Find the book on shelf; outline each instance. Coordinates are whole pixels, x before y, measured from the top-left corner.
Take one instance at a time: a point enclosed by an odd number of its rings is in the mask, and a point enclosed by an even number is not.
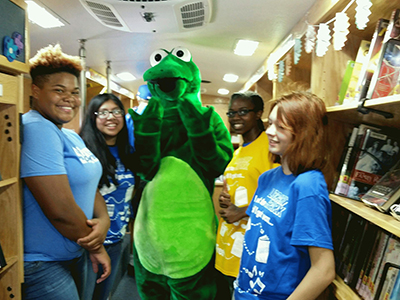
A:
[[[1,244],[0,245],[0,269],[1,269],[7,265],[2,249]]]
[[[381,242],[383,234],[383,231],[379,230],[377,230],[374,237],[373,238],[373,243],[371,247],[369,248],[369,252],[366,259],[361,267],[355,290],[361,295],[363,294],[366,286],[367,286],[368,282],[369,274],[373,264],[373,262]]]
[[[338,195],[347,196],[349,190],[350,184],[351,174],[364,138],[365,133],[367,129],[370,129],[379,132],[381,128],[365,124],[360,124],[359,127],[353,128],[347,147],[344,150],[344,159],[340,161],[341,166],[340,169],[338,182],[335,189],[334,193]]]
[[[355,94],[354,100],[357,102],[366,97],[371,80],[379,59],[382,46],[384,38],[387,28],[389,24],[389,20],[385,19],[379,19],[376,25],[374,33],[371,42],[366,61],[363,65],[360,72],[359,78],[356,89]]]
[[[400,300],[400,272],[399,271],[394,284],[393,288],[390,294],[389,300]]]
[[[338,195],[347,195],[347,193],[349,186],[349,176],[350,178],[349,169],[349,165],[352,154],[354,156],[355,149],[354,151],[355,144],[359,129],[358,127],[354,127],[351,134],[346,147],[343,152],[344,156],[343,155],[340,164],[341,165],[339,173],[339,177],[334,193]]]
[[[350,265],[348,267],[348,271],[345,277],[343,278],[345,283],[352,288],[356,288],[357,281],[361,274],[363,266],[367,263],[368,256],[372,250],[372,246],[376,238],[378,227],[369,222],[365,222],[364,230],[361,235],[359,246],[355,246],[355,254]]]
[[[385,43],[382,50],[382,54],[379,60],[378,65],[378,69],[374,72],[368,92],[367,98],[372,99],[384,97],[392,95],[400,94],[400,40],[392,39]]]
[[[364,63],[366,62],[369,49],[371,42],[372,41],[362,40],[359,47],[352,71],[343,100],[338,104],[348,104],[354,101],[357,86],[361,70]]]
[[[400,242],[397,237],[392,236],[390,237],[389,237],[387,245],[384,252],[382,256],[382,259],[378,269],[377,268],[376,276],[372,283],[371,288],[371,294],[372,298],[370,299],[374,299],[373,298],[377,292],[378,285],[381,281],[382,280],[383,285],[385,281],[385,279],[382,275],[386,264],[390,263],[391,264],[398,265],[400,262]]]
[[[342,82],[337,99],[337,104],[343,104],[343,101],[345,97],[350,82],[354,67],[355,63],[355,61],[351,60],[349,60],[346,65],[346,67],[345,72],[343,77]]]
[[[350,223],[345,235],[345,239],[342,245],[342,247],[339,251],[339,262],[337,270],[338,275],[345,279],[353,262],[355,253],[360,242],[361,234],[364,230],[366,220],[354,214],[350,221]]]
[[[357,154],[355,163],[352,170],[350,178],[350,185],[347,197],[352,198],[360,201],[362,197],[374,184],[376,184],[379,180],[396,162],[399,156],[399,148],[398,150],[399,139],[393,137],[383,133],[376,132],[371,129],[367,129],[364,136],[360,149]]]
[[[391,296],[393,291],[397,276],[398,276],[400,265],[394,264],[389,262],[384,265],[382,276],[377,289],[375,293],[374,300],[378,300],[383,299],[388,300]]]
[[[398,62],[400,54],[400,43],[395,41],[400,41],[400,9],[395,9],[392,13],[382,44],[382,48],[380,52],[377,67],[373,74],[367,96],[368,99],[384,97],[391,95],[400,93],[399,72],[399,64]]]
[[[366,194],[361,197],[361,200],[368,206],[377,208],[380,212],[388,212],[391,206],[400,200],[400,160],[398,159],[397,163],[386,173],[380,178],[378,182],[371,187]]]
[[[364,280],[358,293],[365,299],[371,298],[373,286],[373,283],[375,279],[380,265],[383,258],[383,255],[386,249],[387,243],[389,239],[389,235],[384,231],[380,231],[378,237],[379,239],[371,260],[368,265],[366,274],[363,276],[366,276],[365,283]]]

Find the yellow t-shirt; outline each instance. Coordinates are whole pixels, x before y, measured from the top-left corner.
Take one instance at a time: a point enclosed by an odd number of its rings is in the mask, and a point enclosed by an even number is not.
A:
[[[228,165],[224,173],[232,203],[239,207],[249,206],[257,187],[259,176],[266,171],[279,165],[271,163],[268,156],[268,139],[266,133],[262,132],[258,138],[248,145],[243,147],[239,147],[234,153],[232,160]],[[216,246],[216,260],[215,265],[216,269],[228,276],[237,277],[239,270],[241,256],[242,252],[244,235],[247,224],[248,216],[232,224],[227,223],[221,218],[219,224]]]

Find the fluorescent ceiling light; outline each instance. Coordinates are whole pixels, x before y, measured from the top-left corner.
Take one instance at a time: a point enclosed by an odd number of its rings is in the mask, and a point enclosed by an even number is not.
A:
[[[120,79],[124,81],[132,81],[136,79],[136,77],[130,73],[128,72],[122,72],[115,75]]]
[[[239,76],[234,74],[225,74],[223,78],[224,81],[229,82],[236,82],[238,80]]]
[[[24,1],[27,3],[28,7],[28,16],[30,21],[44,28],[49,28],[60,27],[65,25],[59,18],[55,16],[48,10],[39,5],[33,1]]]
[[[259,44],[259,42],[247,40],[239,40],[234,51],[234,52],[236,55],[245,56],[249,56],[253,55]]]
[[[226,95],[229,94],[229,90],[222,88],[217,91],[217,92],[222,95]]]

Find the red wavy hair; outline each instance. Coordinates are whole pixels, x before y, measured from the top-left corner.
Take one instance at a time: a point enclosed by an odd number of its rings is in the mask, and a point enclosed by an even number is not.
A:
[[[293,140],[282,156],[287,160],[290,171],[295,175],[305,172],[309,170],[318,169],[324,172],[328,159],[327,134],[327,117],[325,104],[320,98],[313,94],[301,92],[295,92],[281,97],[272,103],[270,111],[277,106],[277,117],[284,127],[292,133]],[[280,162],[281,158],[277,155],[270,153],[271,159],[275,162]]]

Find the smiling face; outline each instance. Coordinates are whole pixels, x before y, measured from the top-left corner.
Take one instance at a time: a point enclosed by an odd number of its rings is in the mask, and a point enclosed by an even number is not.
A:
[[[235,131],[237,133],[242,135],[245,142],[251,142],[257,137],[260,132],[258,125],[258,121],[262,115],[262,111],[254,112],[254,105],[250,99],[240,98],[236,98],[230,102],[229,112],[236,112],[234,116],[229,118],[229,122],[231,126]],[[248,111],[248,113],[241,116],[237,113],[241,111]],[[248,141],[246,140],[251,139]]]
[[[278,108],[279,107],[275,106],[269,115],[268,126],[266,133],[268,137],[269,143],[269,151],[274,154],[282,157],[285,152],[293,140],[293,136],[291,132],[285,127],[281,120],[278,119]]]
[[[44,80],[41,87],[34,84],[32,86],[33,103],[32,108],[36,110],[45,118],[52,122],[60,128],[66,123],[70,122],[74,118],[78,111],[81,104],[79,93],[78,79],[74,75],[64,72],[51,74],[46,76],[46,80]]]
[[[108,117],[103,119],[97,116],[96,119],[96,125],[98,129],[103,135],[106,141],[107,145],[115,145],[116,143],[118,133],[121,131],[124,125],[124,116],[123,114],[119,116],[114,116],[111,112],[115,110],[120,110],[120,107],[112,100],[108,100],[99,107],[98,112],[109,111]]]

